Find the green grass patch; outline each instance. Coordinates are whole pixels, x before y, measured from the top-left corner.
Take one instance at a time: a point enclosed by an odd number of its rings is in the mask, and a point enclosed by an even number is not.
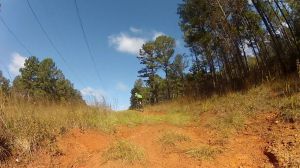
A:
[[[136,161],[141,161],[145,159],[145,154],[143,149],[127,141],[121,140],[122,141],[118,141],[111,146],[108,150],[104,152],[102,156],[108,161],[109,160],[119,160],[128,162],[132,163]]]

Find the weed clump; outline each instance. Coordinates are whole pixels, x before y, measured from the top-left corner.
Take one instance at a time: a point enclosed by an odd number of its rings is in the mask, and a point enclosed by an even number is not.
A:
[[[299,95],[296,95],[283,99],[282,103],[281,101],[279,117],[284,120],[284,121],[293,123],[299,121],[300,121],[300,106],[299,99],[300,99]]]
[[[223,116],[217,117],[211,120],[209,124],[208,123],[209,127],[210,127],[220,132],[224,135],[226,136],[230,135],[233,131],[243,128],[246,117],[244,114],[237,112],[230,112],[232,113],[228,113]]]
[[[160,138],[159,137],[159,142],[164,145],[171,146],[175,146],[176,144],[176,143],[180,142],[191,141],[191,139],[187,136],[179,133],[173,132],[165,132],[165,134],[164,132]]]
[[[219,149],[214,148],[210,146],[201,146],[203,147],[193,148],[188,150],[184,153],[196,159],[202,160],[203,159],[207,160],[212,158],[217,154],[221,152]]]
[[[103,153],[103,157],[107,160],[105,161],[112,160],[119,160],[129,162],[131,163],[135,161],[142,161],[145,157],[145,155],[144,150],[137,146],[129,142],[124,140],[120,140],[113,144],[108,150]]]

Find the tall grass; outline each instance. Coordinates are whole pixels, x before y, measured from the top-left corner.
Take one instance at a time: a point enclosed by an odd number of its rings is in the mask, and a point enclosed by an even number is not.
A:
[[[6,101],[2,101],[1,110],[1,120],[2,128],[1,132],[2,136],[9,137],[12,148],[22,153],[27,153],[36,150],[45,144],[48,144],[54,141],[56,136],[68,129],[77,128],[94,128],[93,122],[96,118],[100,118],[106,115],[110,111],[105,108],[94,108],[90,107],[80,104],[65,104],[37,103],[33,103],[10,99],[6,99]]]
[[[54,143],[57,136],[64,133],[73,128],[88,129],[96,129],[108,133],[113,133],[117,126],[123,125],[130,126],[136,126],[142,124],[150,124],[167,123],[179,126],[187,124],[190,118],[188,115],[176,112],[172,112],[161,115],[151,114],[143,114],[134,111],[114,112],[105,106],[95,107],[87,106],[83,104],[56,104],[47,102],[39,103],[34,103],[13,99],[8,99],[1,96],[0,121],[1,128],[0,137],[6,137],[11,148],[15,152],[23,154],[27,154],[34,151]]]

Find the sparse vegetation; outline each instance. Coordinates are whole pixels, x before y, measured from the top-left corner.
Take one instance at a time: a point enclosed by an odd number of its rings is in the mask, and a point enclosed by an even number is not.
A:
[[[285,98],[284,97],[280,103],[280,111],[279,115],[284,121],[289,122],[296,122],[300,120],[300,105],[299,101],[300,99],[300,95],[298,94],[299,95],[294,95],[290,97]]]
[[[209,146],[201,146],[203,147],[194,148],[187,150],[185,153],[190,156],[196,159],[202,160],[203,159],[211,159],[217,154],[221,152],[219,149]]]
[[[107,160],[119,160],[128,162],[132,163],[136,161],[141,161],[145,159],[145,155],[144,150],[137,146],[129,142],[124,140],[120,140],[113,144],[108,150],[103,153],[103,157]]]
[[[186,135],[171,131],[166,131],[168,132],[164,132],[159,139],[159,141],[162,145],[167,146],[175,146],[176,144],[177,143],[189,141],[191,141],[191,139],[187,136]]]
[[[168,112],[186,116],[191,121],[195,122],[199,124],[204,124],[199,122],[202,114],[208,113],[214,115],[209,120],[205,121],[205,125],[218,131],[227,136],[232,133],[243,128],[244,127],[244,123],[249,117],[254,116],[259,112],[267,111],[271,111],[277,108],[277,104],[281,101],[277,99],[270,99],[270,94],[272,91],[269,85],[267,84],[259,87],[253,88],[248,91],[244,92],[230,93],[226,95],[222,96],[213,96],[209,98],[198,101],[188,100],[179,100],[168,103],[164,103],[154,106],[149,107],[149,111],[155,112],[170,111]],[[182,121],[183,117],[178,117]]]
[[[245,114],[243,114],[239,112],[228,112],[228,114],[225,114],[222,116],[212,119],[208,124],[210,127],[219,131],[225,136],[229,136],[227,135],[233,132],[232,131],[241,129],[242,127],[243,129],[245,118],[246,118]]]

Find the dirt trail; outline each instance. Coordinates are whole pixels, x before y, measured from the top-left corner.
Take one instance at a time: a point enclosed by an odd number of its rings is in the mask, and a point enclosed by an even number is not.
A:
[[[144,125],[133,127],[119,127],[114,134],[106,134],[99,131],[93,131],[89,130],[84,132],[78,129],[69,132],[61,137],[57,141],[57,146],[62,155],[50,156],[46,154],[40,154],[31,164],[23,165],[25,167],[73,167],[77,168],[118,167],[144,167],[167,168],[171,167],[174,168],[219,167],[226,168],[239,167],[237,168],[272,166],[264,152],[266,145],[266,141],[262,138],[264,130],[262,129],[268,122],[267,118],[271,115],[264,115],[248,121],[244,129],[224,141],[214,132],[202,124],[196,127],[192,126],[178,127],[166,124]],[[102,153],[114,142],[121,139],[124,139],[135,144],[144,149],[146,156],[145,162],[131,164],[119,161],[105,161],[102,157]],[[188,149],[199,145],[200,144],[219,146],[223,151],[217,154],[213,159],[199,160],[191,157],[185,153],[184,149]],[[171,131],[180,133],[190,137],[191,141],[182,143],[175,147],[169,148],[162,145],[158,140],[162,133],[167,131]]]

